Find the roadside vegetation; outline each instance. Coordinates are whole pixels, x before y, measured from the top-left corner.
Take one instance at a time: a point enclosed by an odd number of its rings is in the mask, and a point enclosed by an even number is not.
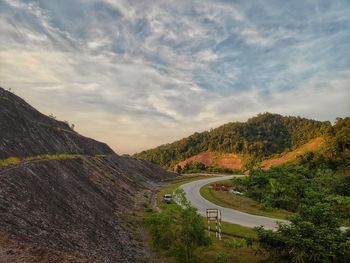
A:
[[[263,204],[254,200],[243,195],[235,194],[229,191],[216,190],[212,188],[213,184],[209,184],[204,186],[200,190],[200,194],[206,199],[220,206],[229,208],[248,213],[256,215],[264,216],[274,218],[284,219],[288,219],[293,213],[286,210],[274,208]],[[225,180],[223,181],[215,182],[215,184],[224,185],[232,186],[231,180]]]
[[[205,247],[211,245],[211,240],[206,234],[204,230],[205,226],[201,216],[197,213],[196,209],[190,206],[185,197],[183,192],[178,190],[174,196],[182,207],[176,205],[172,205],[158,213],[150,213],[145,219],[146,225],[148,226],[153,244],[156,249],[165,253],[165,255],[175,258],[177,262],[196,262],[198,259],[197,250],[201,247]]]
[[[278,167],[273,167],[266,171],[259,169],[252,170],[248,177],[232,179],[232,184],[235,188],[254,200],[269,207],[284,209],[296,213],[291,219],[291,225],[280,225],[277,232],[260,229],[257,230],[261,251],[268,255],[270,262],[350,262],[350,234],[349,229],[341,231],[340,226],[349,226],[350,212],[350,118],[344,119],[338,119],[333,128],[333,135],[326,138],[326,146],[322,151],[310,152],[298,157],[294,162]]]
[[[265,257],[262,255],[256,255],[258,249],[257,244],[257,233],[251,228],[241,226],[224,222],[222,222],[222,240],[218,240],[215,236],[215,232],[212,230],[209,244],[198,245],[194,250],[193,256],[190,262],[244,262],[258,262]],[[167,184],[157,195],[157,200],[160,211],[156,212],[148,209],[145,216],[145,224],[153,240],[153,247],[162,259],[166,258],[176,260],[180,262],[186,262],[183,258],[183,254],[177,249],[178,243],[174,241],[173,244],[169,244],[164,247],[160,247],[157,240],[159,233],[164,233],[165,236],[176,235],[170,240],[179,240],[175,233],[167,233],[168,229],[177,229],[176,233],[181,233],[178,226],[169,227],[169,214],[174,216],[172,218],[176,225],[184,224],[181,220],[181,216],[187,208],[181,209],[176,203],[166,204],[161,201],[164,194],[172,194],[175,190],[179,195],[178,187],[183,184],[192,181],[211,177],[202,175],[188,175],[180,177],[169,179]],[[197,219],[195,224],[201,225],[201,232],[205,232],[205,237],[208,237],[207,226],[206,219],[196,213],[195,217],[193,213],[194,208],[190,208],[192,212],[187,212],[193,217],[200,218],[200,223]],[[253,240],[253,246],[248,248],[246,240]],[[163,226],[167,231],[161,230]]]
[[[322,150],[306,153],[299,156],[292,162],[266,170],[253,166],[248,177],[235,178],[228,182],[235,190],[241,192],[250,199],[240,199],[244,204],[244,209],[252,209],[257,204],[274,212],[279,211],[289,211],[280,214],[281,217],[288,216],[291,224],[281,224],[275,232],[258,228],[254,229],[244,228],[239,231],[240,227],[223,225],[223,232],[228,231],[221,242],[213,238],[209,247],[198,246],[196,250],[196,258],[202,262],[258,262],[340,262],[344,263],[350,261],[350,231],[340,227],[349,226],[350,212],[350,118],[338,119],[325,138]],[[245,242],[249,234],[255,242],[252,248],[247,248]],[[209,196],[208,188],[202,190],[202,194]],[[243,251],[251,251],[243,257]],[[161,213],[170,207],[166,206]]]
[[[226,168],[215,166],[207,166],[204,164],[200,162],[196,161],[191,161],[193,162],[186,163],[182,168],[179,164],[176,168],[176,172],[180,174],[185,173],[183,174],[198,173],[204,173],[223,174],[242,174],[242,170],[234,170]]]
[[[268,255],[267,262],[308,262],[312,263],[341,262],[343,263],[350,262],[350,231],[344,232],[340,230],[341,222],[332,206],[327,203],[318,203],[312,206],[304,205],[298,214],[292,217],[290,225],[280,225],[276,232],[259,228],[257,230],[261,252]]]

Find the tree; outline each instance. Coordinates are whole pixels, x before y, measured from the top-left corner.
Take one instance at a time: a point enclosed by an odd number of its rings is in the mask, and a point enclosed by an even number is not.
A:
[[[173,255],[181,262],[195,262],[196,258],[195,254],[198,247],[202,246],[206,246],[210,244],[210,238],[206,235],[204,230],[205,226],[203,221],[200,215],[198,214],[196,209],[192,207],[187,208],[183,209],[178,223],[181,225],[177,234],[176,242],[174,242]]]
[[[257,230],[260,247],[270,254],[270,259],[274,258],[282,261],[287,260],[290,262],[321,262],[345,262],[350,259],[350,249],[349,232],[345,233],[341,232],[339,221],[335,215],[331,205],[319,203],[311,207],[305,207],[300,214],[291,219],[291,224],[280,224],[276,232],[259,228]]]
[[[180,174],[182,173],[182,167],[179,165],[177,165],[176,170],[177,173]]]
[[[195,208],[191,207],[185,196],[183,189],[177,189],[174,194],[174,199],[180,206],[174,205],[168,207],[159,213],[153,213],[146,218],[146,224],[148,225],[154,246],[158,249],[165,250],[169,256],[173,256],[179,262],[189,263],[190,262],[196,262],[196,251],[199,247],[210,245],[211,241],[209,237],[204,233],[205,226],[201,216],[197,212]]]

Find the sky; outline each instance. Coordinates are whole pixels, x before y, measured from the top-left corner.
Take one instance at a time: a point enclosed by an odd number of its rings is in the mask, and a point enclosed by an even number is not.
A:
[[[198,131],[208,130],[230,121],[243,121],[261,112],[269,112],[332,121],[337,117],[350,116],[350,0],[295,0],[291,1],[279,0],[260,1],[156,0],[44,0],[32,1],[0,0],[0,86],[11,90],[43,113],[56,115],[58,119],[74,122],[77,132],[107,143],[119,154],[137,152],[179,139]]]

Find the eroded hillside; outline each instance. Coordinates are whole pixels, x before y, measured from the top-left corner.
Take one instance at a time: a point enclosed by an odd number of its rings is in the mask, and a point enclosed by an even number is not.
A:
[[[155,188],[160,180],[174,175],[149,162],[126,157],[117,156],[107,145],[82,136],[70,129],[65,123],[57,121],[40,113],[18,97],[0,88],[0,223],[0,262],[141,262],[147,259],[140,235],[138,226],[129,221],[131,210],[139,209],[140,198],[148,202]],[[16,162],[8,161],[15,158]]]

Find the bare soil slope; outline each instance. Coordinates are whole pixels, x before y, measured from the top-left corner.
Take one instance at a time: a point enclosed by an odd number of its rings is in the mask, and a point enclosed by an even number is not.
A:
[[[139,228],[128,221],[130,210],[136,209],[141,197],[155,189],[159,181],[176,175],[148,162],[127,157],[118,156],[107,145],[85,137],[71,130],[65,123],[59,122],[40,113],[18,97],[0,88],[0,160],[10,157],[19,157],[23,160],[16,164],[0,165],[0,262],[140,262],[147,261],[144,249],[139,239]],[[48,154],[50,159],[37,158],[28,160],[24,158]]]
[[[314,151],[320,148],[324,142],[324,138],[318,137],[313,139],[307,143],[299,147],[293,151],[282,154],[280,157],[274,158],[269,159],[262,162],[261,167],[264,169],[268,169],[273,166],[276,166],[281,165],[296,158],[297,156],[305,153],[309,151]]]
[[[216,166],[230,169],[234,170],[241,169],[242,167],[242,161],[238,154],[232,153],[228,153],[222,154],[214,152],[204,152],[199,154],[198,154],[187,159],[179,163],[179,164],[182,168],[188,163],[196,161],[204,164],[207,166]]]

